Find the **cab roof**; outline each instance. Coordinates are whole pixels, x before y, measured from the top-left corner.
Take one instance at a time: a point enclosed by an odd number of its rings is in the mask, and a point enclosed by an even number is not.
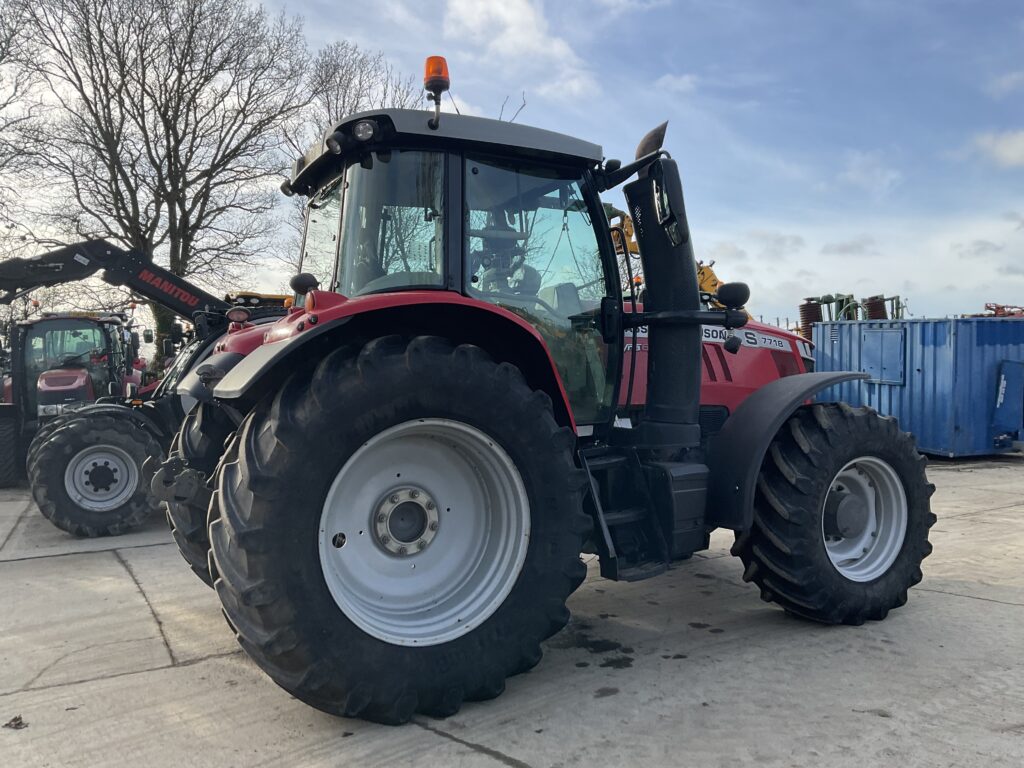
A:
[[[404,145],[441,149],[473,149],[491,154],[517,157],[551,163],[593,168],[604,158],[601,146],[567,135],[526,125],[486,118],[443,113],[436,130],[427,125],[434,113],[425,110],[386,109],[358,113],[334,124],[315,145],[294,163],[290,186],[295,193],[308,194],[319,186],[328,172],[336,168],[339,158],[364,150]],[[378,126],[374,138],[362,143],[353,137],[352,126],[364,120],[372,120]],[[327,141],[332,137],[340,144],[341,152],[337,155],[328,148]]]

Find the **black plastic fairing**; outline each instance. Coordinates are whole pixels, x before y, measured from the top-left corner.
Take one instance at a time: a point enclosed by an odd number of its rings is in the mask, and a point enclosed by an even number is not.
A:
[[[647,291],[645,312],[698,311],[701,306],[693,251],[690,239],[679,172],[674,160],[664,157],[652,162],[642,177],[623,188],[640,247]],[[649,329],[648,388],[644,421],[661,422],[673,425],[697,425],[701,378],[701,332],[698,324],[652,323]]]
[[[710,473],[707,514],[707,525],[740,531],[749,528],[752,520],[754,493],[762,461],[775,435],[799,406],[817,393],[841,382],[869,378],[868,374],[851,372],[819,372],[793,375],[775,380],[752,393],[726,421],[723,427],[711,441],[708,462]]]

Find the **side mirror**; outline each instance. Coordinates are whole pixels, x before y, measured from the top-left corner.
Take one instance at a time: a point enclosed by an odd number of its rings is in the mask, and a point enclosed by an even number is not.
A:
[[[162,352],[165,357],[169,357],[175,355],[175,346],[172,340],[168,338],[164,338],[162,344]]]
[[[108,385],[108,395],[113,396],[117,396],[121,394],[121,388],[117,382],[110,382]]]
[[[291,278],[289,285],[294,292],[299,295],[305,295],[311,290],[317,288],[319,282],[315,276],[309,273],[299,273]]]
[[[132,400],[136,399],[139,395],[139,385],[133,382],[125,386],[124,393]]]
[[[142,336],[144,343],[150,344],[154,342],[154,335],[152,329],[145,329]]]
[[[719,285],[716,297],[717,301],[729,309],[738,309],[744,306],[750,298],[750,290],[748,284],[741,282],[732,282]]]

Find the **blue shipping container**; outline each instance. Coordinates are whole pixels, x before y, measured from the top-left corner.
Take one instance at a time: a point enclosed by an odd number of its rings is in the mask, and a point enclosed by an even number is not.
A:
[[[817,371],[849,370],[869,373],[871,379],[838,385],[822,394],[819,400],[842,400],[854,405],[868,405],[883,413],[897,417],[903,429],[914,433],[922,452],[949,457],[993,454],[1012,449],[1014,442],[1024,441],[1024,319],[964,318],[835,322],[815,323],[813,335]]]

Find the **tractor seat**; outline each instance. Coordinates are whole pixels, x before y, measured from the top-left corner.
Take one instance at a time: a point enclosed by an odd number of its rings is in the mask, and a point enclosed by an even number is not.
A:
[[[538,295],[540,299],[550,306],[561,316],[568,317],[581,314],[583,310],[577,285],[571,283],[563,283],[541,289]]]

